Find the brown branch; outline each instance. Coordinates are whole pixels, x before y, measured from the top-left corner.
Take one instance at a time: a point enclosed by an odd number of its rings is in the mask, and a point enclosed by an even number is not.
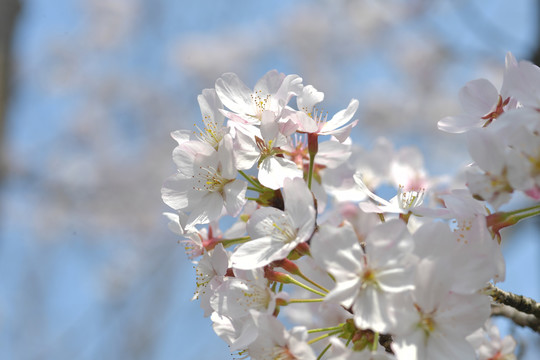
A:
[[[5,137],[6,118],[8,103],[12,90],[12,81],[13,59],[12,50],[13,36],[19,12],[20,12],[21,4],[19,0],[2,0],[0,3],[0,182],[7,171],[7,159],[4,154],[6,154],[4,141]]]
[[[527,327],[540,334],[540,320],[533,315],[527,314],[519,311],[512,307],[506,305],[498,304],[491,304],[491,316],[502,316],[507,318],[511,320],[516,324],[523,327]]]
[[[490,284],[486,287],[486,293],[492,297],[495,302],[509,306],[521,312],[535,316],[538,319],[540,319],[540,304],[534,300],[530,298],[524,296],[511,293],[500,289]]]

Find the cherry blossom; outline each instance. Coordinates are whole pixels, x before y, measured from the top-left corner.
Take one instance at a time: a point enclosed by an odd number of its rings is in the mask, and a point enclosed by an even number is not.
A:
[[[252,239],[237,248],[232,257],[233,267],[240,269],[251,269],[264,266],[276,260],[283,259],[299,244],[308,240],[312,235],[315,224],[315,210],[312,196],[303,179],[297,178],[295,179],[286,179],[284,184],[283,195],[285,207],[284,211],[274,208],[261,208],[253,214],[248,222],[248,233]]]

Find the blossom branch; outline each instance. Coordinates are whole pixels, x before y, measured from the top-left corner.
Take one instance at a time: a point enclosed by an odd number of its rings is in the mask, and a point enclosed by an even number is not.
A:
[[[540,319],[539,319],[533,315],[527,314],[523,312],[519,311],[512,307],[506,305],[500,304],[491,304],[491,312],[492,316],[502,316],[507,318],[511,320],[516,324],[523,327],[527,327],[540,334]]]

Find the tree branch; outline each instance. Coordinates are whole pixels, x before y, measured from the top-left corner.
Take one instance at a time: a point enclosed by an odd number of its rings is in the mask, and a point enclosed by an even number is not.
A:
[[[530,298],[524,296],[511,293],[500,289],[496,287],[489,283],[486,289],[487,294],[491,296],[495,302],[509,306],[521,312],[535,316],[538,319],[540,319],[540,304],[534,300]]]
[[[540,320],[533,315],[523,313],[510,306],[499,304],[492,304],[491,309],[491,316],[502,316],[507,318],[511,320],[516,324],[523,327],[527,327],[540,334]]]

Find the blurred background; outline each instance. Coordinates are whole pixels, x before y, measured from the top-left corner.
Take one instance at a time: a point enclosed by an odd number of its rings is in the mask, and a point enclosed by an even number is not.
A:
[[[469,161],[463,136],[440,133],[435,126],[440,118],[460,112],[456,93],[469,80],[486,77],[500,87],[507,50],[519,58],[537,62],[540,57],[540,3],[534,0],[331,0],[307,1],[61,0],[0,0],[0,274],[0,359],[231,359],[227,346],[214,333],[197,302],[189,302],[195,289],[193,267],[161,213],[170,210],[161,202],[160,189],[165,178],[175,171],[171,156],[175,143],[168,134],[175,129],[190,128],[201,119],[196,96],[225,72],[236,72],[250,87],[269,69],[298,74],[326,94],[324,106],[331,113],[345,107],[352,97],[360,99],[359,124],[353,131],[353,139],[368,148],[383,134],[397,146],[416,145],[424,152],[426,166],[432,175],[454,174]],[[506,235],[507,281],[500,287],[540,300],[540,257],[539,221],[531,218]],[[523,359],[538,359],[538,335],[502,322],[503,332],[515,334]]]

